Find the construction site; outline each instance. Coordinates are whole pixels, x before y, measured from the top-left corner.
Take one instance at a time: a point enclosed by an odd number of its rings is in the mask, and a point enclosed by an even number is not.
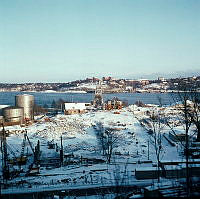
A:
[[[171,106],[165,107],[161,107],[153,105],[140,106],[134,105],[124,106],[122,101],[116,98],[104,102],[102,89],[99,85],[94,96],[94,100],[91,104],[77,103],[64,103],[62,112],[55,114],[43,114],[34,116],[34,97],[30,95],[19,95],[15,97],[16,106],[6,107],[2,108],[1,139],[1,193],[3,198],[90,198],[118,198],[123,196],[127,198],[144,197],[158,196],[159,197],[170,197],[172,193],[178,196],[187,197],[187,188],[186,183],[187,175],[187,171],[185,154],[183,145],[186,139],[183,126],[174,119],[172,124],[177,126],[172,131],[167,125],[163,125],[162,130],[158,139],[160,144],[159,153],[160,157],[159,161],[155,146],[155,141],[153,124],[149,117],[150,113],[160,112],[165,113],[166,117],[173,117],[180,112]],[[189,144],[190,156],[187,162],[189,166],[190,180],[192,187],[192,197],[199,196],[200,155],[199,142],[195,142],[196,134],[194,134],[195,126],[191,126],[189,133],[190,146]],[[172,132],[175,131],[176,135]]]

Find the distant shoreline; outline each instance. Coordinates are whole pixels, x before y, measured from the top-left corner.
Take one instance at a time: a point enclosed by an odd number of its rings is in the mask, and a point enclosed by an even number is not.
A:
[[[26,93],[24,92],[31,93],[65,93],[80,94],[88,94],[92,93],[92,94],[96,92],[94,92],[88,91],[90,92],[82,91],[57,91],[51,90],[47,90],[45,91],[0,91],[0,93],[9,92],[17,92],[21,93],[19,92]],[[171,93],[186,92],[192,92],[190,91],[180,91],[176,90],[160,91],[152,91],[144,90],[144,91],[128,92],[103,92],[103,94],[113,94],[117,93],[115,94],[122,93]],[[200,93],[200,90],[196,90],[198,91],[194,91]]]

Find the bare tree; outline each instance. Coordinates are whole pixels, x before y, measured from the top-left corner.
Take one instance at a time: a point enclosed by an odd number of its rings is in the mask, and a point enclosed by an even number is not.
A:
[[[101,122],[97,122],[99,123],[96,123],[96,128],[95,126],[97,133],[98,134],[96,134],[99,147],[99,148],[102,152],[103,155],[105,155],[105,146],[106,148],[104,141],[105,128],[104,128],[102,123]]]
[[[178,101],[182,104],[182,108],[181,106],[177,109],[179,110],[184,114],[183,118],[187,117],[187,119],[191,125],[192,123],[196,128],[197,133],[197,137],[196,141],[200,142],[200,94],[195,87],[190,87],[185,83],[182,81],[180,81],[179,84],[178,90],[176,94],[177,95],[172,95],[173,99],[175,103]],[[184,122],[184,119],[183,120]]]
[[[37,115],[42,114],[46,114],[47,113],[47,109],[43,107],[36,104],[34,104],[34,114]]]
[[[160,182],[160,169],[161,165],[160,161],[162,152],[163,151],[162,140],[162,136],[161,134],[163,130],[164,126],[164,124],[161,117],[162,117],[160,110],[153,110],[149,117],[152,128],[152,132],[151,137],[152,135],[152,140],[151,140],[155,150],[156,160],[157,160],[158,178],[158,182]]]
[[[102,150],[102,154],[106,156],[108,164],[109,162],[110,164],[113,151],[114,149],[119,146],[119,144],[123,139],[122,135],[117,131],[112,129],[105,129],[102,124],[99,124],[99,128],[101,128],[98,130],[97,137],[100,147]]]
[[[178,109],[179,113],[178,118],[180,121],[180,123],[183,127],[185,132],[185,140],[182,144],[184,148],[185,155],[186,161],[186,181],[187,195],[189,198],[190,192],[190,182],[189,163],[189,138],[189,130],[192,124],[193,123],[199,125],[197,123],[199,122],[198,113],[197,103],[195,102],[190,101],[197,98],[193,98],[193,91],[188,88],[185,86],[183,84],[181,88],[176,95],[176,99],[173,97],[175,104],[178,100],[179,103],[177,107],[176,105],[176,112]],[[170,128],[174,134],[175,136],[176,134],[176,133],[173,128],[168,121],[166,123]]]
[[[118,135],[116,131],[110,130],[106,130],[105,133],[104,137],[104,141],[106,152],[107,162],[110,163],[111,161],[111,159],[113,151],[114,148],[117,147],[120,136]]]
[[[145,107],[145,105],[142,101],[138,100],[135,102],[135,106],[136,105],[140,107]]]
[[[128,175],[128,170],[127,168],[128,164],[128,160],[124,165],[120,167],[120,165],[119,164],[115,164],[115,168],[113,169],[113,173],[115,188],[115,198],[118,199],[116,198],[120,199],[118,198],[124,198],[123,195],[128,191],[125,189],[125,185],[128,185],[128,180],[129,176]]]
[[[199,93],[195,90],[193,90],[189,92],[189,99],[190,99],[192,103],[190,105],[188,109],[188,116],[192,124],[194,124],[196,128],[197,132],[197,137],[196,141],[199,142],[200,142],[200,93]]]

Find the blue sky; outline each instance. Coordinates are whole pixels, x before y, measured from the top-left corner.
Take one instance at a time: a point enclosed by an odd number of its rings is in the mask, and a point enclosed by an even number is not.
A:
[[[187,71],[196,69],[200,69],[200,0],[27,0],[8,0],[6,1],[0,1],[0,65],[1,73],[0,82],[61,82],[84,78],[90,76],[108,76],[106,75],[126,77],[127,75],[148,74],[157,72],[164,73],[179,71]]]

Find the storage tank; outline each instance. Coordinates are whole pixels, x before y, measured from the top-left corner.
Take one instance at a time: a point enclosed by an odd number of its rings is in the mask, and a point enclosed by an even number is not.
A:
[[[3,114],[3,109],[10,106],[11,105],[0,105],[0,116],[4,115]]]
[[[24,113],[24,112],[23,108],[12,106],[11,107],[7,107],[3,109],[3,113],[4,119],[6,122],[18,122],[23,123]]]
[[[2,124],[4,120],[3,116],[0,116],[0,127],[1,125]]]
[[[24,108],[24,119],[27,120],[33,120],[34,118],[34,109],[33,111],[34,103],[34,96],[32,95],[25,94],[23,95],[19,95],[15,96],[15,102],[17,107],[21,107]]]

